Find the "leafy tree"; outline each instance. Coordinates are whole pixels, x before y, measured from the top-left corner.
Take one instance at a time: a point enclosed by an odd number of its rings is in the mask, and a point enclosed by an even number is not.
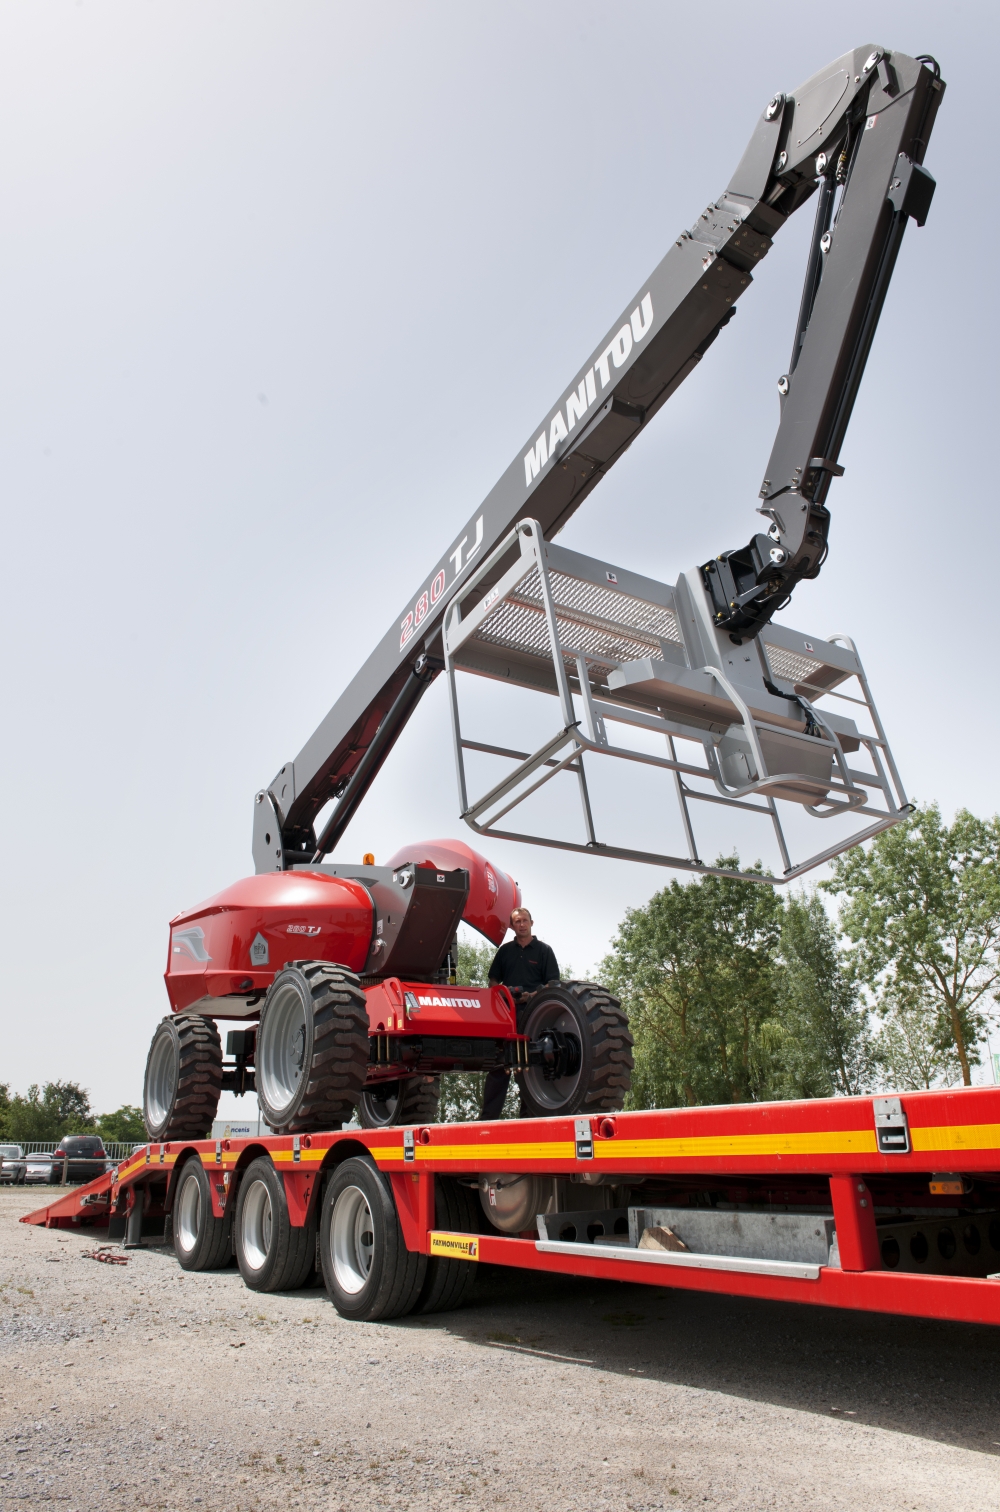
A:
[[[796,1097],[855,1095],[870,1089],[876,1079],[878,1056],[868,1024],[868,1012],[860,1002],[857,985],[842,961],[834,928],[817,894],[789,897],[782,920],[781,946],[782,968],[778,992],[778,1020],[781,1026],[780,1069],[775,1068],[774,1081],[781,1096]]]
[[[88,1093],[74,1082],[48,1082],[40,1089],[37,1084],[32,1084],[24,1097],[17,1093],[11,1097],[4,1118],[7,1137],[19,1143],[58,1140],[65,1134],[91,1132],[95,1129]]]
[[[0,1083],[0,1139],[8,1138],[6,1127],[6,1119],[10,1104],[10,1088],[8,1083]]]
[[[930,804],[875,839],[868,850],[858,847],[836,860],[832,880],[821,885],[843,898],[839,922],[853,945],[853,968],[885,1019],[890,1038],[882,1040],[883,1050],[920,1085],[947,1078],[949,1060],[956,1057],[964,1085],[971,1085],[971,1069],[988,1032],[988,1011],[1000,979],[1000,818],[981,820],[963,808],[950,827],[943,823],[938,807]]]
[[[98,1132],[107,1143],[131,1143],[145,1141],[147,1137],[141,1108],[127,1104],[119,1107],[116,1111],[99,1115],[96,1122]]]
[[[885,1021],[875,1041],[876,1053],[888,1084],[894,1088],[950,1086],[961,1080],[962,1070],[954,1043],[942,1043],[937,1015],[931,1006],[889,1001],[885,1011]]]
[[[707,876],[684,886],[674,880],[643,908],[629,909],[601,969],[602,978],[626,1006],[635,1040],[635,1068],[629,1107],[688,1105],[756,1100],[775,1095],[773,1068],[785,1036],[778,1019],[780,973],[778,959],[783,905],[771,886]],[[736,857],[723,857],[719,865],[737,866]]]

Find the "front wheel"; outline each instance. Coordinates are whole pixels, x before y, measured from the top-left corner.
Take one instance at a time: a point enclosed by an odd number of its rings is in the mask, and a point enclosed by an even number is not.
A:
[[[374,1321],[399,1317],[411,1311],[420,1296],[427,1271],[427,1257],[406,1249],[389,1183],[367,1157],[351,1157],[338,1166],[326,1186],[319,1226],[319,1249],[325,1287],[340,1316],[355,1321]]]
[[[369,1048],[369,1025],[365,995],[356,976],[345,967],[325,962],[295,962],[278,973],[263,1004],[256,1042],[256,1088],[261,1110],[268,1125],[278,1133],[296,1133],[338,1128],[351,1119],[367,1075]]]
[[[633,1040],[621,1004],[597,983],[567,982],[540,989],[527,1005],[523,1031],[531,1041],[540,1041],[547,1033],[561,1042],[572,1041],[573,1055],[565,1055],[561,1066],[532,1065],[516,1076],[521,1090],[521,1117],[542,1117],[621,1110],[631,1082]]]
[[[366,1086],[358,1099],[358,1118],[362,1127],[371,1129],[408,1124],[433,1123],[437,1121],[440,1095],[440,1077],[415,1076]]]

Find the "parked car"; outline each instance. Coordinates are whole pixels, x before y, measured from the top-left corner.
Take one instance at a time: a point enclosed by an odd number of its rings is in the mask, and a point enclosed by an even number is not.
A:
[[[25,1157],[25,1182],[29,1184],[49,1183],[60,1178],[53,1175],[53,1155],[49,1152],[32,1152]]]
[[[61,1180],[63,1161],[67,1161],[66,1178],[68,1182],[86,1183],[103,1174],[107,1168],[107,1158],[102,1139],[98,1136],[64,1136],[51,1156],[55,1180]]]
[[[0,1183],[21,1184],[25,1181],[25,1163],[23,1150],[21,1146],[16,1144],[1,1144],[0,1149]]]

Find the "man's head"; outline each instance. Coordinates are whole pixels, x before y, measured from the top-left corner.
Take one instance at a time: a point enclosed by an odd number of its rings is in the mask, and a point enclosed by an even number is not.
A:
[[[510,915],[510,926],[514,932],[515,938],[520,944],[527,944],[533,936],[533,921],[530,912],[525,908],[517,908]]]

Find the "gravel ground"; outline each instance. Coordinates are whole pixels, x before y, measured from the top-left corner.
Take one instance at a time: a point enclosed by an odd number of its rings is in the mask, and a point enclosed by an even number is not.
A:
[[[99,1230],[49,1231],[16,1223],[46,1192],[0,1190],[0,1510],[44,1500],[81,1512],[136,1508],[244,1512],[286,1509],[527,1508],[641,1512],[689,1503],[709,1509],[991,1512],[1000,1502],[1000,1337],[988,1329],[709,1297],[637,1286],[539,1277],[482,1267],[473,1301],[458,1313],[386,1324],[353,1324],[340,1320],[321,1289],[265,1297],[246,1291],[237,1271],[187,1276],[162,1247],[129,1253],[127,1266],[100,1265],[81,1256],[106,1236]]]

